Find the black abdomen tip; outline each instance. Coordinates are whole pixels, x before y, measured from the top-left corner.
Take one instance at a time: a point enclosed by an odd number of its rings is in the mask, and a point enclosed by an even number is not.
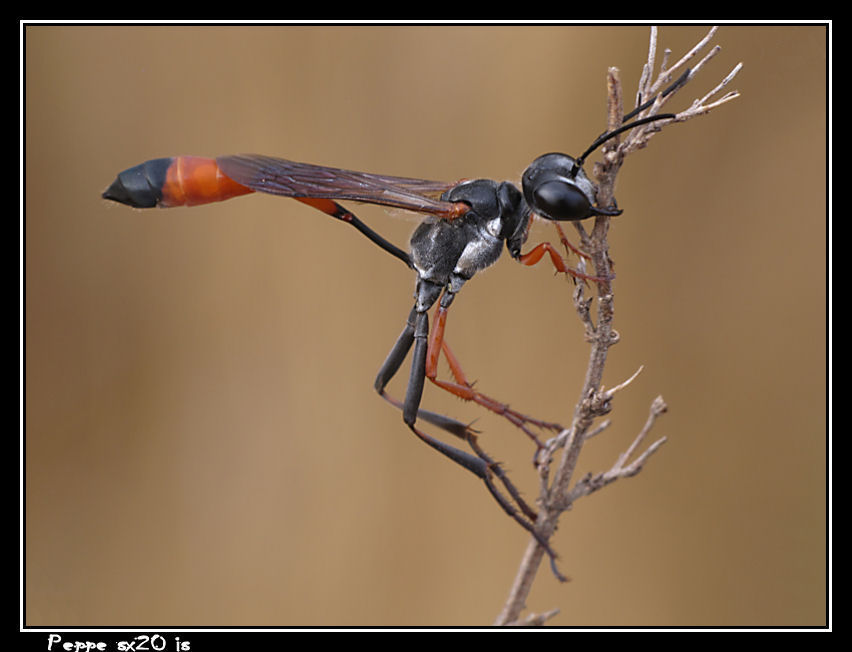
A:
[[[151,160],[130,168],[120,173],[115,180],[102,194],[102,198],[139,208],[148,208],[157,206],[162,198],[162,192],[166,179],[167,171],[173,162],[173,158],[162,158]]]

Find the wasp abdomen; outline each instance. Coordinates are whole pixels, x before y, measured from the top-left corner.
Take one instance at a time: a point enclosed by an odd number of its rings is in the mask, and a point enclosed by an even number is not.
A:
[[[222,201],[255,191],[234,181],[223,173],[214,159],[194,156],[180,156],[150,160],[123,171],[102,195],[104,198],[138,208],[190,206]]]

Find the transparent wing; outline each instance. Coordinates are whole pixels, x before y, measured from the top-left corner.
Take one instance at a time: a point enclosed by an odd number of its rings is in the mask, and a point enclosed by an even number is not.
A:
[[[412,178],[381,175],[296,162],[280,158],[251,154],[220,156],[216,160],[221,170],[233,180],[258,192],[291,197],[306,197],[348,200],[383,205],[432,214],[451,219],[458,216],[464,208],[463,204],[441,200],[440,195],[457,184]]]

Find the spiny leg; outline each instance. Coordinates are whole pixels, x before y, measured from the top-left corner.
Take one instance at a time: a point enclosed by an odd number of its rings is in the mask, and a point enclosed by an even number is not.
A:
[[[473,429],[451,418],[418,408],[425,376],[425,368],[428,343],[428,318],[425,312],[417,312],[416,306],[410,313],[405,326],[378,373],[375,383],[376,390],[383,398],[403,411],[404,420],[415,435],[425,443],[480,478],[503,510],[533,536],[549,557],[554,574],[562,581],[566,580],[556,566],[556,555],[545,538],[536,531],[534,524],[538,515],[523,499],[518,490],[502,469],[479,445]],[[385,387],[399,369],[412,345],[415,349],[411,373],[404,403],[396,400],[385,391]],[[476,456],[449,445],[425,433],[415,425],[418,417],[465,440],[471,446]],[[498,479],[512,500],[507,499],[494,483],[494,476]]]
[[[553,221],[552,223],[559,235],[560,241],[565,248],[568,254],[573,253],[579,257],[586,260],[591,260],[591,256],[574,245],[570,241],[565,234],[559,222]]]
[[[410,313],[405,326],[382,366],[375,380],[374,387],[383,398],[403,411],[403,420],[418,437],[434,448],[488,482],[492,470],[527,517],[534,521],[537,517],[537,513],[524,502],[516,488],[495,462],[488,457],[476,443],[476,433],[472,428],[454,419],[419,407],[424,382],[427,349],[428,317],[426,312],[418,312],[416,306]],[[420,431],[415,425],[418,418],[437,426],[467,442],[474,450],[481,461],[477,464],[470,461],[477,459],[465,452],[448,445]],[[412,345],[414,350],[411,372],[404,402],[400,402],[385,391],[385,387],[399,369]]]
[[[538,245],[528,252],[519,256],[517,261],[526,266],[531,266],[536,264],[542,259],[545,254],[548,254],[551,262],[558,272],[565,273],[576,279],[601,283],[605,283],[613,279],[588,275],[570,267],[556,250],[550,243],[545,242]],[[566,237],[564,244],[568,242]]]
[[[416,308],[413,308],[408,317],[406,324],[378,373],[373,386],[381,397],[405,413],[405,403],[397,399],[385,391],[387,385],[397,372],[407,356],[409,351],[414,343],[415,325],[417,317]],[[416,417],[441,428],[461,439],[466,440],[468,433],[474,433],[473,429],[468,425],[446,416],[417,407]]]
[[[381,369],[375,383],[376,388],[381,396],[397,407],[403,410],[405,421],[414,434],[423,442],[482,479],[489,491],[504,511],[523,527],[533,535],[549,556],[555,573],[559,578],[564,580],[555,565],[555,555],[546,540],[536,532],[533,524],[537,518],[536,512],[524,501],[519,492],[498,464],[491,459],[478,445],[475,434],[472,429],[448,417],[420,409],[415,410],[416,416],[442,428],[468,442],[475,452],[475,456],[454,447],[425,433],[416,426],[415,419],[409,423],[405,413],[411,409],[385,392],[384,386],[392,377],[413,344],[416,320],[409,317],[407,324]],[[495,485],[492,477],[496,475],[525,516],[520,515],[512,502],[505,498]],[[411,395],[410,386],[406,398]]]
[[[464,400],[472,401],[507,419],[514,425],[522,430],[536,445],[538,453],[544,446],[533,431],[526,427],[529,425],[558,432],[564,430],[560,424],[543,421],[523,414],[511,408],[506,404],[496,400],[474,389],[472,384],[466,378],[460,364],[444,339],[444,334],[448,308],[442,304],[437,308],[435,322],[431,331],[425,370],[425,375],[434,384]],[[437,379],[438,358],[442,351],[450,366],[451,373],[455,382]]]
[[[529,522],[519,517],[514,508],[497,489],[489,478],[483,478],[487,487],[497,501],[509,515],[513,517],[516,521],[530,533],[549,558],[551,569],[559,581],[564,582],[569,580],[559,570],[556,563],[557,556],[551,548],[548,542],[534,527],[535,519]],[[522,510],[525,504],[505,475],[501,467],[490,459],[480,447],[479,447],[475,437],[468,442],[480,458],[488,462],[489,468],[498,476]]]
[[[416,436],[433,448],[467,469],[482,479],[488,490],[505,512],[530,533],[549,558],[552,571],[559,581],[564,582],[568,580],[559,570],[556,563],[557,556],[547,541],[535,528],[536,514],[523,500],[518,491],[499,465],[494,461],[481,449],[476,441],[476,436],[472,434],[468,436],[468,442],[476,453],[474,456],[446,444],[424,433],[413,424],[409,426]],[[496,476],[526,517],[519,514],[514,504],[503,495],[495,484],[492,476]]]
[[[569,256],[572,252],[584,260],[590,260],[592,259],[591,255],[583,251],[571,243],[565,234],[559,222],[554,221],[552,223],[558,233],[561,242],[565,248]],[[614,263],[610,258],[609,262],[610,270],[614,269]],[[614,278],[614,274],[608,278],[611,280]]]

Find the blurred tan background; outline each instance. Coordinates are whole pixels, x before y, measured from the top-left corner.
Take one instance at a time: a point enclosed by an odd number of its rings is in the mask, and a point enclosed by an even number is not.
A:
[[[503,514],[479,481],[418,442],[371,385],[410,308],[414,276],[351,229],[296,202],[260,194],[195,209],[137,211],[102,201],[100,193],[124,168],[161,155],[253,152],[380,173],[452,180],[477,176],[516,181],[533,157],[552,150],[578,154],[604,128],[606,67],[620,67],[629,101],[647,53],[648,26],[549,27],[200,27],[30,26],[25,31],[25,624],[43,626],[489,625],[500,611],[527,543],[527,535]],[[543,566],[527,606],[532,612],[561,609],[552,625],[806,626],[826,623],[827,407],[826,276],[826,28],[819,26],[723,26],[715,40],[724,49],[670,107],[678,111],[713,87],[740,60],[745,67],[732,86],[744,96],[703,118],[668,128],[626,163],[616,192],[622,209],[610,237],[617,270],[616,325],[623,339],[612,351],[604,382],[615,386],[644,364],[642,376],[616,400],[612,428],[586,445],[579,472],[606,470],[642,426],[652,399],[661,393],[671,408],[652,434],[670,439],[641,474],[582,500],[565,517],[553,543],[572,582],[561,586]],[[506,257],[463,289],[451,313],[447,338],[481,389],[541,418],[568,422],[585,370],[587,346],[569,300],[571,285],[544,266],[523,269]],[[508,423],[427,387],[423,405],[477,423],[485,447],[509,468],[528,496],[537,494],[528,440]],[[404,246],[417,219],[396,219],[383,208],[352,206],[364,220]],[[661,26],[659,43],[679,56],[706,34],[707,26]],[[532,238],[553,239],[553,231],[541,225]]]

